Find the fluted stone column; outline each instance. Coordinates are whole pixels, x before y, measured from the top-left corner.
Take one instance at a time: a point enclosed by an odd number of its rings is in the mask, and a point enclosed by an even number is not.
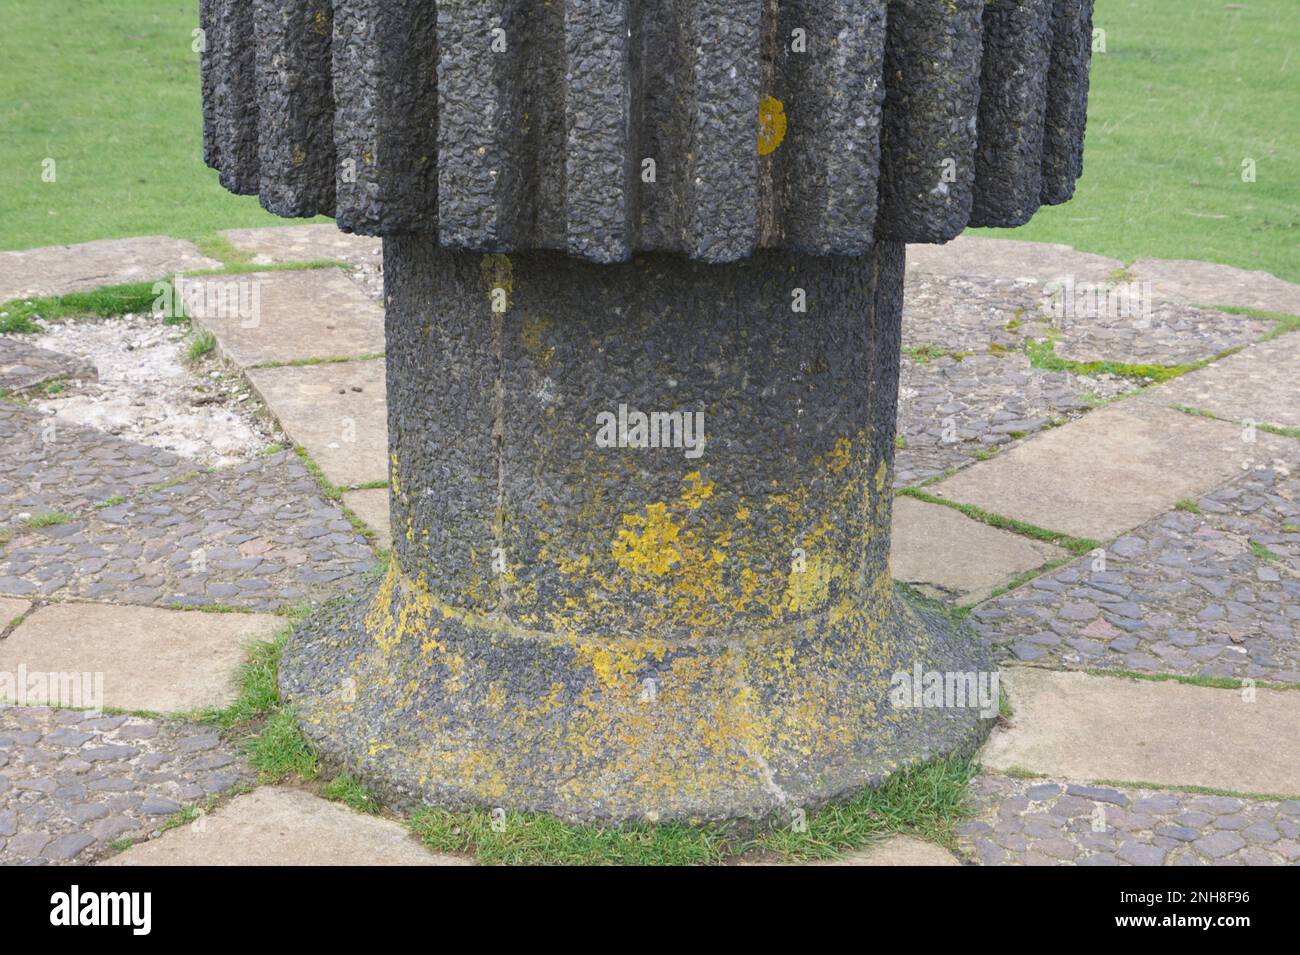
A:
[[[761,818],[845,796],[908,763],[977,746],[990,715],[973,706],[903,706],[891,691],[900,673],[987,674],[990,657],[969,631],[899,600],[887,573],[905,242],[946,242],[968,225],[1020,225],[1041,203],[1067,200],[1081,166],[1091,0],[613,0],[597,1],[204,0],[207,157],[226,185],[285,215],[334,214],[344,229],[385,236],[393,560],[382,580],[317,613],[295,632],[283,659],[281,688],[321,752],[396,801],[543,810],[576,819]]]

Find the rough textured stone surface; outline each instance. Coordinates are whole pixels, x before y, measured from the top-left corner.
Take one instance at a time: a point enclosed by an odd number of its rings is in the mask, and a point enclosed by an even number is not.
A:
[[[949,499],[1080,537],[1108,540],[1167,510],[1183,498],[1199,496],[1240,473],[1244,464],[1296,457],[1295,441],[1262,432],[1252,446],[1243,443],[1236,425],[1189,416],[1162,405],[1157,388],[1143,397],[1106,407],[969,468],[929,489]]]
[[[1300,856],[1300,804],[1161,790],[1101,787],[1060,780],[1023,780],[995,775],[980,775],[970,785],[976,817],[959,825],[959,845],[963,855],[983,865],[1156,865],[1179,866],[1224,865],[1295,865]]]
[[[968,749],[985,725],[974,708],[892,708],[888,698],[892,673],[914,667],[982,672],[987,664],[978,645],[947,621],[919,615],[896,601],[887,580],[889,475],[902,248],[880,245],[871,259],[797,257],[772,253],[726,268],[655,257],[620,266],[596,266],[551,253],[512,256],[508,278],[511,305],[526,321],[494,320],[484,290],[506,280],[479,256],[435,251],[431,242],[388,239],[387,252],[394,557],[387,580],[306,623],[289,642],[281,684],[321,751],[399,802],[504,803],[579,818],[763,816],[788,801],[811,806],[857,789],[918,754]],[[597,417],[622,403],[649,410],[707,408],[702,449],[601,447]],[[720,344],[685,332],[685,319],[737,314],[783,318],[735,327]],[[790,322],[788,288],[768,278],[794,270],[809,293],[809,316]],[[665,376],[637,383],[647,341],[654,342]],[[439,733],[427,733],[412,711],[439,721]],[[776,417],[771,410],[794,406],[804,414]],[[804,550],[803,562],[790,564],[791,546]],[[555,719],[536,719],[539,700]]]
[[[972,520],[953,509],[908,498],[899,498],[894,505],[891,559],[891,571],[895,580],[916,587],[927,595],[959,604],[978,602],[1019,575],[1066,556],[1067,552],[1051,545],[1025,538]]]
[[[55,246],[22,251],[0,252],[0,304],[10,299],[55,295],[98,288],[102,286],[163,279],[179,272],[221,267],[220,262],[200,255],[193,243],[163,236],[105,240],[71,246]]]
[[[0,671],[14,673],[22,665],[30,672],[86,674],[102,674],[103,705],[111,708],[164,713],[187,712],[230,704],[236,695],[235,677],[250,642],[270,639],[285,625],[282,618],[264,614],[218,614],[96,604],[69,603],[41,606],[0,643]]]
[[[0,706],[0,864],[84,864],[111,852],[115,840],[148,838],[171,812],[254,782],[254,771],[208,726],[124,716],[103,716],[71,710]]]
[[[1171,511],[1121,536],[1107,549],[1104,568],[1091,554],[976,609],[970,617],[978,631],[1001,651],[1033,664],[1079,668],[1103,668],[1300,683],[1300,477],[1272,469],[1252,470],[1195,502],[1195,510]]]
[[[94,365],[77,358],[35,346],[15,337],[3,336],[0,340],[0,393],[22,393],[53,382],[69,379],[93,381],[98,375]]]
[[[1295,315],[1300,313],[1300,286],[1277,278],[1266,272],[1245,270],[1220,264],[1180,260],[1137,259],[1130,270],[1138,280],[1152,282],[1157,296],[1200,305],[1226,305]]]
[[[330,482],[341,487],[385,480],[388,474],[387,453],[387,414],[384,361],[365,361],[253,369],[248,372],[249,379],[293,442],[305,448]]]
[[[219,234],[238,250],[251,256],[254,264],[275,264],[314,261],[338,261],[360,266],[378,264],[382,258],[382,242],[377,238],[343,233],[333,224],[312,225],[226,230]]]
[[[1219,689],[1017,667],[1002,674],[1015,712],[1010,727],[995,730],[982,754],[983,765],[996,770],[1019,769],[1063,778],[1132,780],[1172,786],[1200,786],[1259,794],[1292,794],[1300,792],[1300,737],[1278,729],[1300,725],[1300,695],[1292,691]]]
[[[223,353],[240,366],[322,359],[332,359],[381,354],[384,348],[383,312],[351,277],[342,270],[317,269],[308,271],[277,271],[239,275],[238,282],[255,284],[259,307],[255,316],[229,314],[220,309],[211,312],[199,311],[193,316],[196,324],[213,332]]]
[[[166,832],[161,838],[136,846],[103,862],[111,866],[153,866],[184,865],[221,866],[264,865],[286,866],[431,865],[469,865],[466,859],[429,852],[399,823],[358,813],[300,790],[270,787],[237,797],[193,824]]]
[[[1063,201],[1078,174],[1090,53],[1090,0],[1058,0],[1050,23],[1042,0],[1017,0],[1006,16],[985,15],[983,0],[961,0],[949,6],[891,0],[813,5],[677,0],[668,18],[639,3],[522,5],[388,8],[365,0],[337,0],[320,19],[280,0],[258,0],[251,15],[242,0],[204,0],[200,17],[210,39],[202,63],[206,157],[229,189],[258,195],[278,215],[335,214],[345,230],[390,235],[435,230],[446,246],[480,250],[561,249],[601,262],[626,259],[633,251],[677,251],[707,261],[734,261],[761,247],[862,254],[870,245],[879,177],[881,235],[892,240],[945,241],[966,226],[978,190],[983,224],[1017,225],[1041,202]],[[789,38],[795,24],[807,31],[807,49],[796,49]],[[641,180],[644,157],[657,160],[653,185]]]
[[[227,606],[271,611],[295,603],[327,597],[354,585],[373,563],[373,555],[337,506],[323,498],[313,479],[292,452],[277,452],[225,469],[189,475],[163,487],[146,488],[117,503],[89,510],[70,522],[43,528],[25,529],[0,548],[0,594],[103,600],[164,606]]]

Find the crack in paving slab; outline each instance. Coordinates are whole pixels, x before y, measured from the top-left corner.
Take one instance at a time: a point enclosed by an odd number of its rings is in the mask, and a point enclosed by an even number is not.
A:
[[[1080,669],[1107,668],[1208,677],[1246,678],[1300,684],[1300,477],[1280,469],[1252,470],[1196,502],[1196,511],[1173,510],[1122,536],[1107,548],[1105,569],[1094,569],[1095,558],[1089,554],[975,609],[970,616],[976,630],[1003,655],[1038,665]]]
[[[374,554],[335,504],[324,499],[304,466],[292,452],[276,452],[230,468],[197,474],[171,486],[150,490],[77,520],[20,534],[0,551],[0,594],[188,607],[225,606],[267,611],[302,601],[324,599],[357,584],[361,576],[374,565]]]
[[[1300,800],[1270,801],[1159,790],[1125,788],[981,774],[971,783],[970,794],[977,816],[958,826],[959,848],[964,855],[985,865],[1062,865],[1113,866],[1291,865],[1300,864]]]
[[[8,706],[0,707],[0,864],[87,863],[109,852],[115,840],[150,836],[170,815],[185,807],[255,782],[256,774],[244,759],[210,727],[186,722],[127,716],[105,716],[76,710]]]

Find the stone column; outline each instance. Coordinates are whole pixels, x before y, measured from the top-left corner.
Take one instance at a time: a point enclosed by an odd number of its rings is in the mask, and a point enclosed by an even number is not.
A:
[[[1091,11],[1088,0],[765,0],[529,4],[518,0],[408,4],[370,0],[205,0],[204,17],[221,39],[204,63],[208,156],[227,184],[283,214],[334,213],[346,228],[384,235],[393,555],[385,577],[312,615],[286,647],[280,684],[315,746],[395,802],[499,806],[587,820],[769,818],[848,795],[912,762],[976,747],[991,716],[974,705],[904,706],[894,688],[922,673],[988,674],[990,658],[970,632],[898,599],[887,571],[899,356],[905,241],[947,241],[968,224],[1018,225],[1043,201],[1064,201],[1078,172]]]

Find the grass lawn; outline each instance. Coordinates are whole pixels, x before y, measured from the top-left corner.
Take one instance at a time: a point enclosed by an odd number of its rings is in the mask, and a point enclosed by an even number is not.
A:
[[[1300,4],[1293,0],[1254,0],[1241,6],[1217,0],[1097,0],[1097,26],[1106,31],[1106,52],[1095,55],[1086,173],[1072,204],[1042,211],[1028,227],[997,235],[1067,244],[1128,261],[1140,256],[1204,259],[1270,272],[1300,282],[1300,52]],[[202,162],[197,56],[190,48],[197,20],[197,0],[0,0],[0,250],[153,233],[198,239],[223,228],[281,223],[261,210],[255,198],[227,196]],[[42,182],[42,160],[57,161],[57,182]],[[1244,159],[1256,161],[1257,182],[1242,182]]]

